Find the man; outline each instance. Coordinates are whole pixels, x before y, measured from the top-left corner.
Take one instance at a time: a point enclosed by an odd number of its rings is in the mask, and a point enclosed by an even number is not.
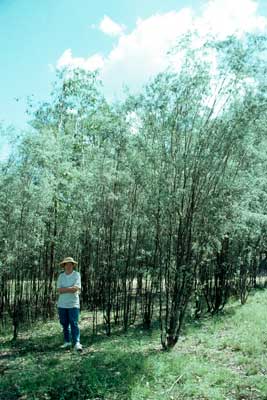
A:
[[[58,304],[59,319],[63,328],[64,344],[60,347],[64,349],[71,347],[70,336],[70,330],[71,332],[72,341],[75,350],[82,351],[82,347],[80,343],[80,331],[78,323],[80,310],[79,294],[81,289],[81,282],[80,273],[74,270],[77,263],[72,257],[67,257],[59,264],[65,269],[59,276],[57,282],[57,288],[59,293]]]

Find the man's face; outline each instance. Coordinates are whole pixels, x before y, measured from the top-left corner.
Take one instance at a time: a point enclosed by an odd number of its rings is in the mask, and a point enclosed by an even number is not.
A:
[[[64,266],[65,273],[69,274],[72,273],[74,267],[73,263],[67,262],[69,263],[65,263]]]

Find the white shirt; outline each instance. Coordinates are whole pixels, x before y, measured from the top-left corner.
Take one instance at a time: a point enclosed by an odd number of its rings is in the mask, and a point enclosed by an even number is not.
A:
[[[79,287],[80,290],[81,288],[81,280],[80,273],[74,270],[71,274],[67,274],[64,272],[59,275],[57,282],[57,288],[65,288],[75,286]],[[79,294],[79,290],[74,293],[63,293],[59,294],[59,296],[57,306],[60,308],[80,308]]]

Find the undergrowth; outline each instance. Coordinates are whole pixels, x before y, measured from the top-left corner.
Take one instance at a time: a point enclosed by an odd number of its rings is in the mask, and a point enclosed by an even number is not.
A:
[[[222,314],[186,323],[182,337],[172,352],[162,352],[160,344],[158,330],[144,331],[139,327],[131,328],[127,334],[115,334],[108,339],[102,331],[96,336],[92,335],[87,313],[82,313],[81,322],[81,334],[84,350],[80,355],[71,350],[62,351],[59,347],[62,339],[61,329],[57,320],[45,323],[39,323],[33,328],[22,332],[14,344],[8,332],[2,332],[0,339],[0,400],[73,400],[140,400],[144,399],[159,400],[224,400],[267,400],[267,291],[262,291],[250,296],[247,304],[241,307],[239,303],[230,304]]]

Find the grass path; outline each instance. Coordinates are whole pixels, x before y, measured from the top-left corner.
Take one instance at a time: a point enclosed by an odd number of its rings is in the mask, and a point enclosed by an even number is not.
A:
[[[222,315],[213,318],[209,317],[186,324],[183,335],[172,352],[166,353],[161,351],[158,331],[146,332],[138,328],[132,329],[125,335],[120,334],[107,338],[103,335],[92,338],[87,314],[83,312],[81,322],[83,343],[85,347],[84,352],[80,355],[73,352],[58,350],[61,343],[61,330],[57,321],[37,325],[33,330],[22,333],[17,343],[13,346],[7,333],[0,337],[0,400],[20,400],[140,400],[144,399],[157,400],[267,400],[267,291],[259,291],[248,298],[248,303],[242,307],[238,303],[230,304]]]

